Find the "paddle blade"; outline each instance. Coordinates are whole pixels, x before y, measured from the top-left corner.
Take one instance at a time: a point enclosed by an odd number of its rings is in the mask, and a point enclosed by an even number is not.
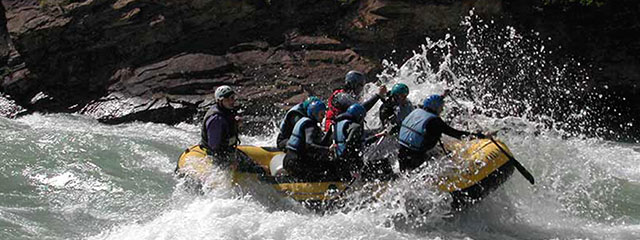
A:
[[[513,161],[514,165],[519,172],[533,185],[535,184],[535,180],[531,173],[523,166],[516,160],[512,157],[509,156],[511,161]]]
[[[516,168],[532,185],[535,184],[535,180],[532,174],[518,161],[512,156],[505,151],[493,138],[489,138],[513,163]]]

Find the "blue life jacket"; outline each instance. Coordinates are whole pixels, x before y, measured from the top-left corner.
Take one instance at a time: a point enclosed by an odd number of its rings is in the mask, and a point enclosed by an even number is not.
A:
[[[345,133],[348,127],[353,121],[349,119],[345,119],[337,123],[335,131],[334,140],[337,145],[336,152],[336,153],[338,157],[342,156],[342,155],[346,149],[346,140],[347,136]]]
[[[303,152],[306,144],[305,135],[304,136],[305,126],[308,124],[314,124],[314,121],[308,117],[305,116],[296,123],[288,142],[286,148],[297,152]]]
[[[336,153],[337,157],[343,157],[347,147],[347,130],[354,121],[352,116],[347,113],[344,113],[337,117],[338,122],[335,126],[334,133],[334,140],[337,146]],[[358,143],[357,149],[362,150],[364,145],[365,137],[362,133],[361,138]],[[356,149],[351,149],[354,150]]]
[[[277,138],[289,138],[293,128],[297,122],[294,122],[295,119],[304,117],[306,114],[303,108],[302,103],[301,103],[294,106],[286,113],[284,118],[280,124],[280,128],[279,126],[280,132]]]
[[[420,108],[416,109],[409,114],[402,123],[398,137],[398,140],[401,145],[415,151],[424,151],[423,146],[424,138],[426,134],[425,129],[426,124],[431,120],[437,118],[437,115],[426,111]]]
[[[407,99],[405,104],[402,104],[395,107],[396,120],[396,124],[400,125],[403,121],[414,109],[414,108],[410,101]]]

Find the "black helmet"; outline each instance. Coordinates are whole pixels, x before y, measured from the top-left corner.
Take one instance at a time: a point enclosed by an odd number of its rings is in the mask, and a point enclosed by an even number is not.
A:
[[[348,72],[345,76],[345,87],[349,89],[356,90],[363,87],[366,82],[366,77],[363,73],[358,71],[353,70]]]

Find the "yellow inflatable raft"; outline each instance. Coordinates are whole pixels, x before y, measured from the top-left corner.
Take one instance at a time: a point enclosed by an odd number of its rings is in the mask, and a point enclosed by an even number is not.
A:
[[[465,142],[460,142],[453,144],[447,144],[447,149],[452,152],[452,160],[457,167],[439,177],[438,188],[443,191],[451,193],[453,197],[453,207],[457,209],[480,199],[499,186],[513,174],[514,167],[507,156],[489,139],[478,139]],[[351,183],[338,181],[325,181],[311,182],[293,178],[283,174],[282,165],[284,153],[274,148],[251,146],[238,146],[238,161],[230,165],[232,171],[233,181],[239,182],[249,179],[253,179],[269,184],[281,194],[315,207],[336,199],[340,193]],[[179,158],[177,172],[193,179],[204,179],[212,170],[214,159],[205,152],[201,147],[196,145],[186,150]],[[511,155],[510,151],[503,142],[495,141],[507,152]]]

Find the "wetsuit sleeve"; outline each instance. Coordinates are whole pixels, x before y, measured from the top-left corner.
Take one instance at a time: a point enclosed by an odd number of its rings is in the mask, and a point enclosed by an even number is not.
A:
[[[447,124],[440,118],[438,116],[438,118],[431,120],[434,121],[434,127],[441,129],[442,133],[455,138],[460,139],[465,136],[468,136],[472,134],[470,132],[458,130],[451,127]]]
[[[325,145],[321,145],[323,136],[322,135],[321,130],[319,130],[319,128],[312,126],[308,126],[306,127],[305,128],[305,134],[306,150],[309,151],[319,152],[324,151],[328,151],[329,147],[329,145],[323,146]]]
[[[357,123],[353,123],[351,124],[350,124],[347,130],[347,134],[346,143],[348,148],[350,147],[352,148],[361,146],[360,145],[360,141],[362,141],[363,130],[361,125]]]
[[[381,138],[374,135],[371,136],[369,136],[364,140],[364,144],[367,145],[369,145],[374,143],[378,141]]]
[[[207,127],[208,144],[212,151],[218,150],[220,144],[222,140],[224,135],[226,134],[226,130],[228,127],[225,121],[222,117],[218,115],[214,115],[208,120]]]
[[[363,107],[368,111],[371,109],[380,98],[381,97],[377,94],[372,95],[370,98],[363,102],[362,103]]]
[[[333,138],[332,139],[333,133],[333,128],[330,128],[325,134],[324,132],[324,136],[323,136],[321,141],[321,145],[326,146],[330,146],[332,144]]]
[[[383,103],[380,107],[379,111],[379,115],[381,123],[385,126],[390,123],[392,123],[395,117],[394,113],[393,104],[388,101],[387,102],[383,102]]]

